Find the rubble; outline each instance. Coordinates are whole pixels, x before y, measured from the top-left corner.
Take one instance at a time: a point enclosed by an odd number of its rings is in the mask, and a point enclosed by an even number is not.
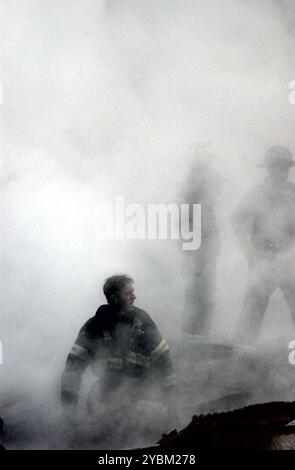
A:
[[[4,450],[5,448],[1,442],[3,434],[4,434],[4,423],[1,417],[0,418],[0,450]]]
[[[163,434],[162,438],[158,443],[161,449],[188,448],[194,448],[199,450],[248,449],[256,450],[277,449],[295,449],[295,426],[290,424],[295,418],[295,402],[282,402],[278,401],[251,405],[246,407],[226,412],[203,415],[194,415],[191,421],[187,427],[178,432],[175,430],[167,434]]]

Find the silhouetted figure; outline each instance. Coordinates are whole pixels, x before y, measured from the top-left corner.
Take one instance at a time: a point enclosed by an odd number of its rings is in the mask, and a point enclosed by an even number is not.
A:
[[[200,335],[208,335],[215,307],[216,287],[216,278],[217,260],[220,246],[219,233],[216,220],[215,209],[216,201],[220,193],[222,180],[219,174],[213,167],[209,159],[199,158],[199,154],[197,150],[196,159],[193,163],[187,180],[185,186],[185,191],[184,202],[190,204],[190,219],[192,218],[192,204],[201,204],[201,247],[197,250],[183,251],[185,265],[187,284],[185,295],[185,312],[183,322],[183,331],[186,333]],[[192,221],[190,220],[190,230],[192,228]]]
[[[141,402],[152,399],[150,395],[156,383],[162,391],[162,401],[171,414],[173,410],[172,399],[174,387],[176,383],[176,377],[170,356],[169,346],[148,313],[134,306],[135,296],[133,279],[125,275],[116,275],[107,279],[103,289],[108,303],[99,307],[94,317],[90,318],[81,329],[75,342],[67,358],[65,369],[62,376],[62,400],[67,418],[72,421],[76,414],[82,377],[85,370],[89,365],[98,379],[92,387],[88,397],[88,411],[90,415],[98,419],[102,432],[118,434],[132,422],[134,415],[139,422]]]
[[[233,227],[249,264],[249,280],[238,331],[239,338],[248,342],[255,341],[260,331],[264,315],[271,295],[277,287],[281,288],[295,325],[295,184],[287,181],[290,168],[295,164],[289,149],[281,146],[274,146],[266,152],[263,163],[259,166],[267,170],[268,175],[264,182],[250,190],[234,212],[232,218]]]

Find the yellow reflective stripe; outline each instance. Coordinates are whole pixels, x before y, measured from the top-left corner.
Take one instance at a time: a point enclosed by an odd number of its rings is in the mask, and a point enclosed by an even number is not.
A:
[[[133,351],[129,351],[128,355],[127,356],[126,361],[133,364],[139,365],[143,367],[150,367],[151,365],[150,358],[147,356],[142,355],[134,353]]]
[[[81,346],[77,343],[75,343],[72,348],[70,352],[70,354],[78,358],[83,361],[85,361],[88,359],[89,355],[89,351],[85,348]]]
[[[165,339],[162,339],[160,343],[153,349],[150,355],[151,355],[151,360],[154,361],[160,357],[162,353],[163,353],[168,350],[169,350],[169,347]]]
[[[115,369],[119,370],[123,368],[123,360],[119,358],[116,358],[112,357],[114,358],[109,358],[107,359],[108,365],[111,369]]]
[[[170,375],[163,378],[162,381],[162,385],[165,389],[166,388],[176,385],[177,381],[176,374],[174,373]]]

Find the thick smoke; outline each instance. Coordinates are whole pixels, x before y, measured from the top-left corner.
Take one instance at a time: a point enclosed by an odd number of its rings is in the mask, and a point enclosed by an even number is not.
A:
[[[210,335],[217,341],[231,341],[240,309],[247,278],[247,265],[232,234],[230,215],[237,202],[250,187],[265,177],[258,167],[265,149],[274,144],[288,145],[294,152],[294,108],[288,102],[288,83],[295,78],[294,63],[294,34],[295,8],[292,1],[268,1],[254,2],[230,0],[188,0],[184,2],[176,0],[51,0],[3,0],[2,5],[3,44],[2,49],[2,230],[1,253],[2,307],[0,336],[4,351],[4,364],[0,366],[1,377],[0,392],[4,403],[18,400],[8,413],[11,419],[20,415],[30,431],[58,417],[60,408],[58,398],[60,376],[66,356],[80,327],[104,300],[101,287],[103,279],[115,272],[128,272],[136,279],[137,305],[147,310],[158,324],[165,337],[174,338],[180,335],[186,280],[182,268],[182,254],[176,241],[125,241],[103,240],[104,220],[99,216],[98,205],[104,203],[113,204],[117,195],[124,196],[127,203],[177,203],[191,163],[191,146],[198,141],[210,141],[214,155],[213,164],[225,181],[216,207],[220,228],[221,250],[218,262],[217,307]],[[272,300],[263,330],[266,341],[276,335],[287,335],[292,327],[288,312],[278,292]],[[48,442],[38,442],[35,430],[35,445],[48,446]]]

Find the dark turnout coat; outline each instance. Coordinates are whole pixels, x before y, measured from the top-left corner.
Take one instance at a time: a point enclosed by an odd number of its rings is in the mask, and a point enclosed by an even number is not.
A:
[[[129,380],[133,383],[147,384],[155,381],[161,384],[163,390],[168,390],[176,384],[176,377],[170,357],[168,344],[162,337],[156,325],[146,312],[136,307],[123,314],[119,314],[108,305],[102,305],[98,309],[94,317],[90,318],[81,329],[75,342],[67,358],[66,365],[62,377],[62,402],[77,404],[79,397],[79,391],[83,373],[87,366],[91,366],[92,372],[100,378],[100,384],[105,393],[119,386],[124,381]]]

